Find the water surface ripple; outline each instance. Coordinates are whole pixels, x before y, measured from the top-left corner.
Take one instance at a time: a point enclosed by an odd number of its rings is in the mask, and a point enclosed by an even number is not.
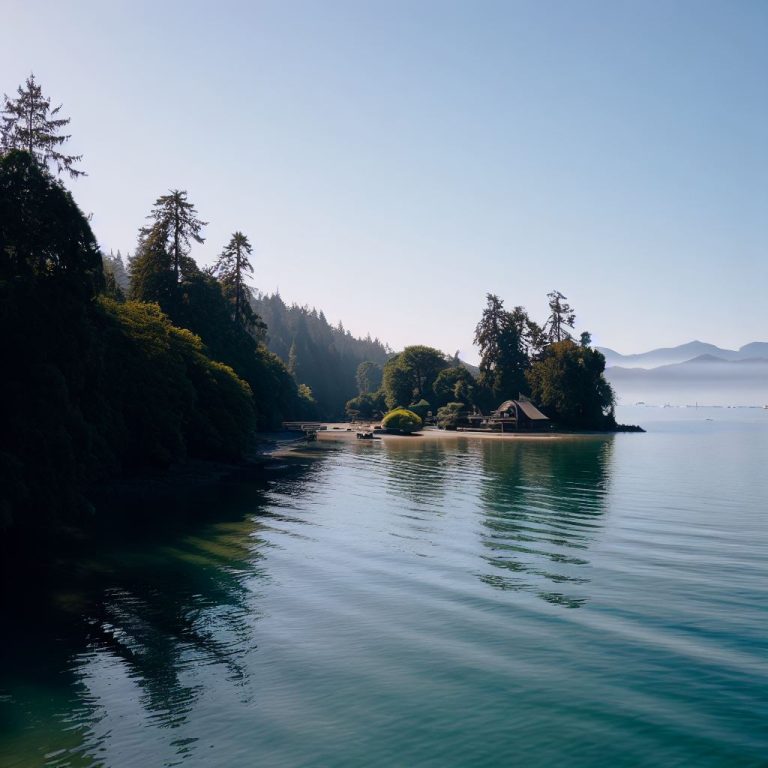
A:
[[[156,535],[150,543],[112,542],[96,555],[60,564],[53,577],[3,609],[0,667],[0,765],[5,766],[428,766],[763,766],[768,764],[768,472],[768,418],[758,411],[736,419],[726,413],[650,424],[648,434],[546,441],[426,440],[324,443],[295,456],[262,487],[240,483],[198,500],[216,521]]]

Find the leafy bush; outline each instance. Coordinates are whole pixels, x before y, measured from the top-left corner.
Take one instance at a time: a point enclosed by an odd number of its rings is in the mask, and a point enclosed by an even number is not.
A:
[[[409,405],[408,410],[416,414],[424,422],[426,421],[428,414],[432,409],[432,407],[428,401],[422,398],[417,402]]]
[[[612,388],[604,376],[605,358],[598,350],[578,345],[567,339],[549,345],[526,373],[533,399],[550,419],[563,426],[584,429],[613,429],[616,425],[614,414],[615,397]]]
[[[450,430],[455,430],[462,422],[466,421],[465,414],[466,408],[464,404],[459,402],[452,402],[438,409],[437,414],[437,424],[439,428]]]
[[[416,431],[422,427],[422,419],[415,413],[406,409],[400,408],[387,413],[382,421],[382,428],[390,430],[397,430],[402,433],[409,434]]]
[[[448,367],[444,354],[438,350],[420,345],[406,347],[401,353],[390,358],[383,367],[383,387],[388,407],[395,408],[410,402],[432,396],[434,383],[440,371]]]
[[[435,380],[433,387],[437,405],[441,406],[460,401],[468,403],[472,402],[477,383],[471,373],[462,366],[455,366],[441,371]]]
[[[379,417],[386,412],[386,404],[383,389],[373,393],[362,394],[346,402],[345,409],[346,415],[348,419],[353,420],[360,419],[365,420]]]

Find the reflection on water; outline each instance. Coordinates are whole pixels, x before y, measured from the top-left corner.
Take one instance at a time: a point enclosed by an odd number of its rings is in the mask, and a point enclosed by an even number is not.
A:
[[[390,443],[383,446],[386,456],[387,490],[392,496],[400,498],[405,504],[405,509],[416,511],[427,506],[441,513],[443,507],[442,502],[445,495],[445,487],[451,472],[456,466],[456,456],[453,450],[447,452],[444,445],[438,441],[416,444],[418,437],[411,437],[409,443]]]
[[[18,629],[13,646],[4,648],[2,672],[3,688],[10,691],[3,706],[6,715],[23,721],[27,749],[44,740],[50,723],[39,721],[37,707],[52,693],[62,701],[62,727],[73,721],[68,740],[83,739],[79,749],[72,744],[61,755],[49,754],[47,765],[69,765],[75,754],[94,754],[109,735],[93,728],[100,719],[103,704],[99,684],[106,663],[121,695],[133,696],[147,719],[159,727],[174,728],[182,724],[203,690],[185,681],[185,669],[202,664],[213,666],[221,676],[247,686],[247,671],[240,661],[253,644],[250,603],[241,576],[259,563],[248,543],[258,528],[252,523],[217,525],[213,540],[189,537],[146,554],[137,562],[135,554],[116,555],[91,570],[85,562],[76,582],[54,596],[51,614]],[[46,665],[37,687],[28,675],[42,660]],[[78,712],[66,712],[72,692],[77,692]],[[187,742],[179,747],[187,752],[193,743]]]
[[[112,736],[111,728],[100,728],[113,695],[133,701],[145,723],[164,730],[182,727],[206,688],[187,673],[205,668],[240,691],[240,701],[247,702],[254,694],[244,659],[257,648],[253,627],[260,614],[252,583],[269,578],[262,567],[264,541],[261,535],[273,519],[286,519],[278,505],[255,516],[243,514],[244,510],[264,505],[264,482],[254,480],[247,485],[236,484],[174,502],[198,520],[222,515],[228,522],[198,523],[193,532],[180,533],[177,524],[160,529],[148,545],[129,535],[127,545],[105,540],[100,554],[56,563],[44,580],[21,583],[24,591],[13,596],[10,631],[3,638],[0,659],[0,766],[37,765],[42,754],[46,766],[110,765],[97,757]],[[295,457],[269,482],[267,495],[287,496],[303,493],[318,468]],[[199,737],[170,739],[171,752],[180,757],[191,755]],[[51,721],[58,721],[55,749],[41,749],[51,737]],[[116,539],[130,533],[121,529]]]
[[[768,451],[768,429],[706,431],[699,425],[652,434],[564,440],[487,441],[475,439],[322,442],[294,453],[264,479],[249,477],[173,503],[198,521],[182,529],[169,521],[172,503],[146,511],[150,523],[127,525],[99,546],[60,559],[43,575],[19,565],[18,579],[0,614],[0,767],[160,766],[478,766],[759,766],[768,752],[765,584],[768,580],[768,482],[761,468]]]
[[[481,492],[485,513],[483,541],[489,552],[483,557],[494,570],[480,575],[484,582],[497,588],[530,591],[548,602],[573,608],[583,605],[587,597],[566,589],[589,583],[587,551],[606,508],[607,480],[610,468],[612,437],[562,441],[549,444],[530,442],[486,442],[482,447],[484,481]]]

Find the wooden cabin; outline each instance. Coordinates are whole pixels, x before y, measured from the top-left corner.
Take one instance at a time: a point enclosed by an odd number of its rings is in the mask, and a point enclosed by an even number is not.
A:
[[[533,431],[547,428],[551,421],[528,400],[507,400],[498,407],[488,418],[486,422],[491,427],[500,427],[502,431]]]

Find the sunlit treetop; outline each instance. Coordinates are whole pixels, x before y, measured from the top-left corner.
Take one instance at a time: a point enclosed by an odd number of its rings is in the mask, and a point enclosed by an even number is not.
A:
[[[70,134],[61,134],[62,129],[69,124],[70,118],[57,117],[63,105],[51,109],[51,100],[43,95],[41,86],[36,82],[34,74],[30,74],[23,86],[19,86],[17,90],[18,98],[13,99],[4,94],[4,102],[1,119],[0,132],[0,146],[4,152],[14,149],[26,150],[41,164],[54,166],[59,174],[65,171],[73,178],[84,175],[84,171],[78,169],[73,166],[82,159],[82,155],[67,155],[60,151],[61,146],[70,138]]]

